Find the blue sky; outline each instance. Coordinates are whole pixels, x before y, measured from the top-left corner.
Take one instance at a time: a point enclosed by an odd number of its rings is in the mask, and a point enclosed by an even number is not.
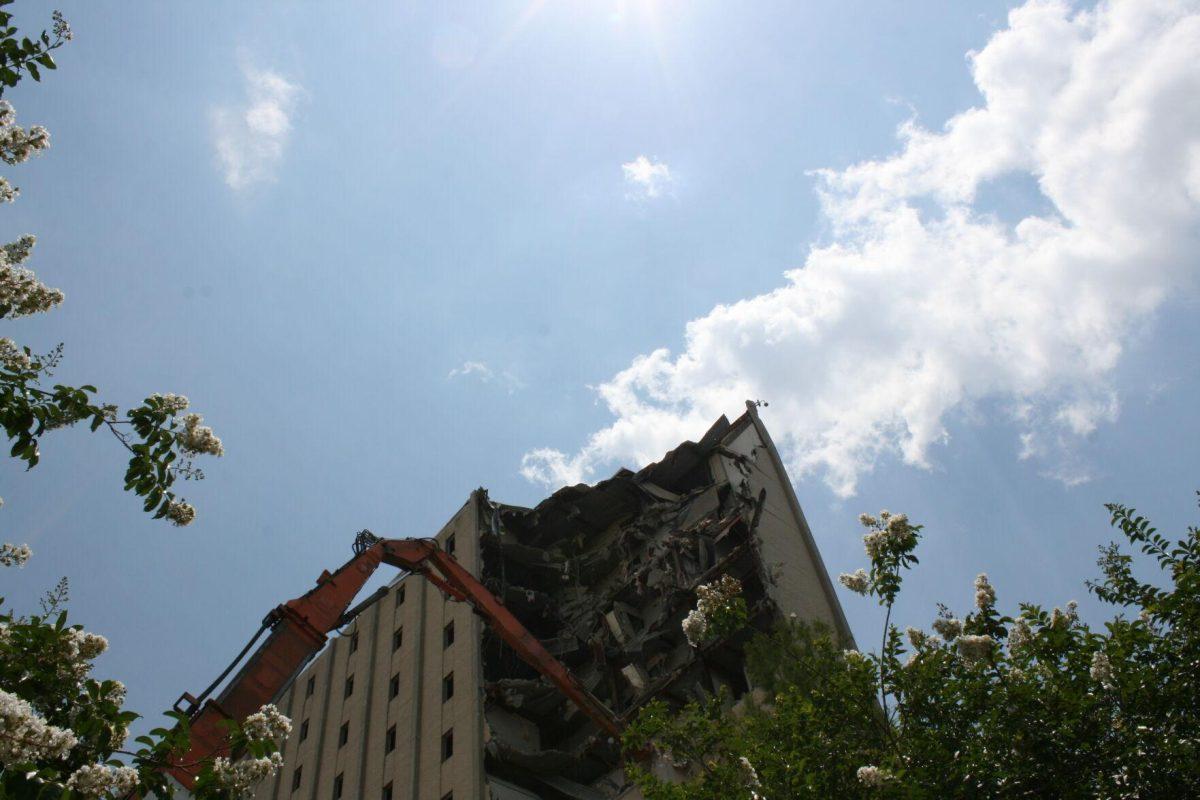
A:
[[[4,595],[25,610],[64,573],[72,583],[72,617],[112,641],[99,669],[130,684],[130,706],[150,714],[209,682],[272,607],[346,559],[355,530],[397,537],[432,534],[480,484],[506,503],[533,504],[563,480],[594,480],[646,460],[760,397],[831,573],[864,564],[855,516],[887,506],[927,524],[926,539],[899,614],[901,624],[928,624],[938,600],[966,610],[975,573],[988,571],[1002,603],[1079,601],[1087,619],[1104,618],[1081,587],[1108,532],[1103,502],[1134,503],[1170,531],[1195,521],[1200,472],[1196,288],[1200,202],[1200,17],[1195,3],[765,3],[585,2],[395,5],[80,3],[62,7],[77,33],[54,74],[6,93],[24,124],[46,124],[54,139],[48,154],[6,172],[23,196],[0,213],[6,241],[30,231],[40,238],[31,267],[68,297],[57,312],[8,324],[5,334],[40,350],[66,342],[61,381],[97,383],[106,399],[129,404],[156,390],[185,393],[225,442],[226,453],[188,493],[200,517],[186,530],[147,520],[120,487],[123,460],[114,442],[81,430],[48,438],[35,471],[0,465],[0,538],[33,546],[30,565],[4,574]],[[861,641],[878,639],[878,609],[849,594],[842,602]],[[17,20],[24,28],[48,24],[51,4],[21,3]]]

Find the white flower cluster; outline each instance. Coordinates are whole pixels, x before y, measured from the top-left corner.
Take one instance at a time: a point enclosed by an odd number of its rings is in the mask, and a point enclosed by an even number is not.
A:
[[[70,41],[75,37],[70,25],[61,12],[55,9],[52,13],[53,28],[52,29],[54,34],[65,41]]]
[[[258,783],[274,774],[283,765],[283,756],[277,752],[261,758],[249,758],[233,761],[225,757],[217,757],[213,763],[213,773],[217,787],[228,792],[235,798],[249,797]]]
[[[730,610],[732,602],[742,591],[742,583],[730,575],[723,575],[720,580],[710,584],[702,584],[696,587],[697,607],[687,615],[682,624],[683,633],[691,646],[698,647],[707,636],[713,619],[721,613]]]
[[[77,743],[76,735],[69,730],[50,725],[36,713],[28,702],[0,688],[0,766],[5,766],[65,758]]]
[[[887,770],[876,766],[868,765],[859,768],[856,773],[858,781],[865,786],[875,788],[883,787],[894,778]]]
[[[1100,651],[1096,651],[1093,655],[1090,671],[1090,677],[1106,689],[1111,689],[1115,688],[1115,684],[1112,667],[1109,659],[1107,655]]]
[[[185,416],[185,427],[183,432],[179,434],[178,440],[182,449],[186,452],[194,454],[208,454],[216,456],[223,456],[223,448],[221,440],[215,435],[211,427],[201,426],[202,418],[200,414],[192,413]]]
[[[194,520],[196,513],[195,508],[186,502],[181,501],[170,503],[166,515],[169,520],[175,525],[181,527],[188,525]]]
[[[867,594],[870,589],[870,582],[868,574],[860,567],[855,573],[842,573],[839,577],[839,582],[849,590],[861,595]]]
[[[22,567],[32,557],[32,550],[27,544],[17,545],[9,543],[0,544],[0,566],[9,567],[15,566]]]
[[[5,202],[10,203],[15,202],[20,193],[19,188],[13,186],[6,178],[0,177],[0,202]]]
[[[171,413],[177,413],[187,409],[189,405],[189,401],[187,397],[182,395],[178,395],[173,393],[161,394],[156,393],[151,395],[151,399],[157,401],[163,409]]]
[[[31,363],[28,354],[9,337],[0,337],[0,366],[12,371],[24,371],[30,369]]]
[[[945,641],[951,641],[961,634],[963,627],[962,621],[956,618],[948,618],[940,617],[931,624],[933,628]]]
[[[1027,647],[1032,641],[1032,632],[1027,622],[1022,616],[1015,620],[1008,633],[1008,641],[1010,652],[1018,652]]]
[[[276,741],[283,738],[290,734],[292,727],[291,720],[278,711],[274,705],[268,704],[262,707],[259,712],[249,715],[242,724],[243,731],[249,739]]]
[[[752,800],[762,800],[762,796],[760,792],[762,785],[756,770],[747,757],[741,756],[739,759],[739,765],[743,775],[746,785],[750,790]]]
[[[84,765],[74,772],[67,781],[67,786],[83,798],[96,798],[108,795],[122,797],[133,791],[138,783],[138,771],[130,766],[110,767],[98,764]]]
[[[693,647],[698,647],[707,637],[708,630],[709,626],[707,618],[697,609],[692,609],[685,618],[682,623],[682,629],[689,644]]]
[[[108,640],[104,636],[88,632],[80,628],[71,628],[64,631],[68,652],[68,657],[72,659],[87,660],[93,660],[106,651],[108,647]]]
[[[930,637],[927,633],[920,629],[913,627],[906,627],[906,633],[907,637],[912,647],[918,650],[937,641],[934,637]]]
[[[47,129],[39,125],[32,126],[27,131],[16,124],[16,114],[10,102],[0,99],[0,159],[11,165],[23,163],[36,154],[50,146],[50,136]]]
[[[905,514],[892,514],[886,510],[882,510],[877,518],[865,513],[859,516],[860,523],[871,531],[863,536],[863,540],[866,552],[869,558],[873,560],[882,555],[887,545],[891,542],[902,544],[906,542],[914,535]]]
[[[994,606],[996,598],[995,588],[990,585],[988,577],[985,573],[981,573],[976,577],[974,585],[976,592],[975,597],[977,607],[981,610],[985,610]]]
[[[965,635],[958,638],[957,645],[958,653],[965,663],[972,664],[985,660],[989,655],[995,642],[989,635]]]
[[[14,318],[44,312],[62,303],[64,296],[60,290],[49,288],[38,280],[32,271],[21,266],[29,257],[36,240],[32,235],[24,235],[17,241],[0,247],[0,306],[8,306],[7,317]]]

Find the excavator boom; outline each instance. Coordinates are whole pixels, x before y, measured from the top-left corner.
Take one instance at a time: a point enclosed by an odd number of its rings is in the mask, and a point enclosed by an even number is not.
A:
[[[453,599],[470,604],[492,629],[521,657],[608,734],[619,739],[621,728],[613,714],[560,662],[550,654],[523,625],[485,586],[432,539],[380,539],[365,531],[355,541],[355,556],[334,573],[323,572],[312,590],[277,607],[264,618],[262,628],[241,655],[246,653],[265,629],[272,631],[265,642],[256,649],[215,700],[207,697],[236,664],[240,657],[198,699],[187,694],[181,698],[191,719],[191,748],[166,770],[187,789],[191,789],[204,760],[230,753],[225,720],[242,720],[276,698],[285,685],[324,645],[330,632],[338,629],[351,602],[381,562],[423,576]]]

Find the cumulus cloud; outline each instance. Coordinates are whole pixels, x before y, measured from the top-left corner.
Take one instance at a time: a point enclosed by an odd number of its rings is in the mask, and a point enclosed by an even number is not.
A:
[[[284,154],[292,125],[292,116],[301,88],[273,71],[256,69],[247,65],[242,68],[245,84],[246,101],[241,107],[218,107],[212,111],[212,130],[217,162],[227,184],[235,191],[256,183],[272,180]]]
[[[632,161],[622,164],[624,179],[629,189],[628,197],[635,199],[652,199],[660,196],[668,190],[673,180],[669,167],[666,163],[651,160],[644,155],[640,155]]]
[[[929,466],[933,447],[947,441],[949,419],[979,408],[998,409],[1019,429],[1013,451],[1068,484],[1087,478],[1071,447],[1120,412],[1113,374],[1127,342],[1169,296],[1194,290],[1200,259],[1200,8],[1196,2],[1119,0],[1078,12],[1065,2],[1035,0],[1009,13],[1008,25],[968,58],[982,101],[933,131],[910,120],[899,128],[899,151],[889,157],[816,173],[817,188],[832,239],[812,251],[775,291],[716,308],[687,325],[685,350],[675,356],[663,348],[641,356],[597,389],[615,419],[571,455],[547,447],[525,454],[521,472],[530,479],[556,485],[587,479],[616,460],[646,463],[683,438],[695,438],[718,414],[738,411],[746,397],[770,400],[770,423],[795,475],[819,474],[838,495],[847,496],[880,458],[895,455],[910,465]],[[1044,197],[1037,211],[1010,225],[981,209],[976,195],[992,181],[1016,175],[1031,175]]]
[[[459,367],[451,370],[447,376],[448,380],[459,378],[473,378],[481,383],[488,384],[494,383],[503,387],[510,395],[524,387],[524,383],[511,372],[502,370],[498,372],[490,367],[485,362],[468,360]]]

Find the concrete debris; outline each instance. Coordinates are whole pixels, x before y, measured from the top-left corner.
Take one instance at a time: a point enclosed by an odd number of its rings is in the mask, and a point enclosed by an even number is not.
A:
[[[696,605],[695,586],[728,574],[741,581],[751,614],[751,626],[765,630],[780,613],[768,593],[768,579],[755,530],[763,500],[751,490],[749,457],[724,446],[751,424],[747,415],[731,425],[723,416],[698,443],[687,442],[636,474],[625,469],[597,485],[565,487],[533,509],[493,504],[490,526],[481,536],[483,560],[482,579],[544,645],[582,680],[589,690],[616,714],[628,720],[655,696],[678,702],[711,697],[725,688],[734,699],[748,692],[742,648],[750,634],[746,630],[696,649],[688,645],[681,627],[682,618]],[[620,793],[620,748],[504,646],[497,636],[485,635],[484,664],[487,730],[486,769],[505,786],[496,797],[526,791],[544,797],[602,800]]]

